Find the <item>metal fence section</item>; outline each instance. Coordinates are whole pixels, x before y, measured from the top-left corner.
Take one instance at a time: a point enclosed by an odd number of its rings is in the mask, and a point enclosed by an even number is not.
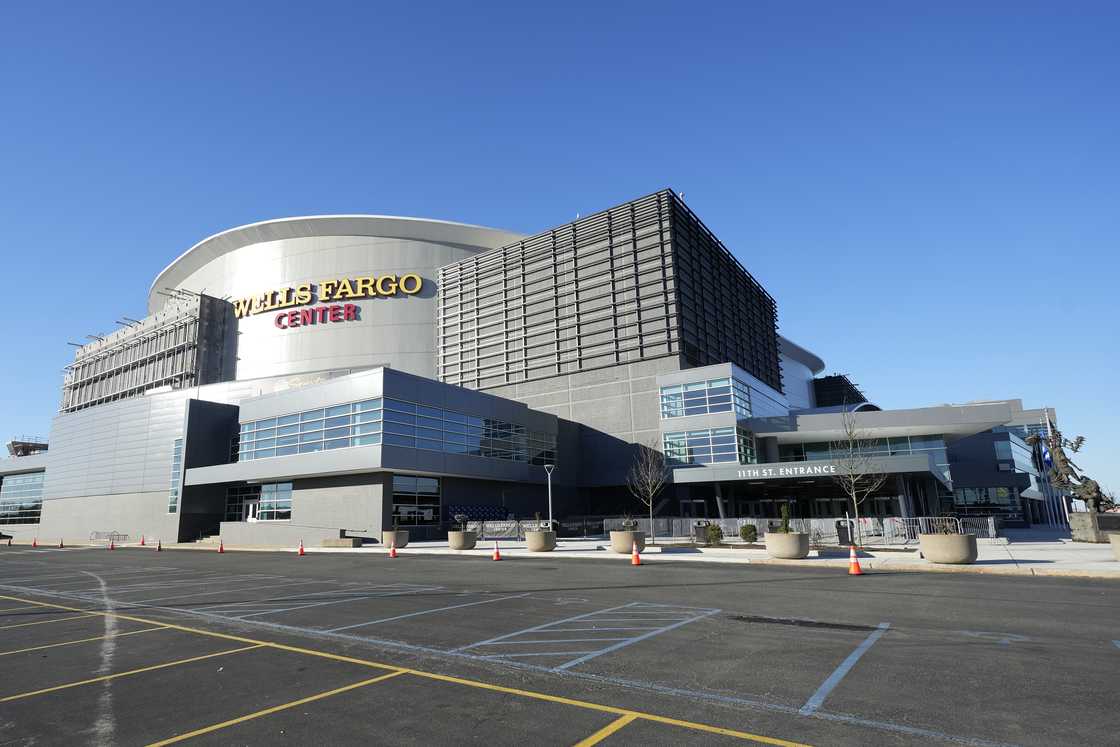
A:
[[[90,542],[103,542],[108,543],[121,544],[129,541],[129,535],[114,531],[92,531],[89,536]]]
[[[996,541],[1002,529],[1002,518],[993,516],[967,517],[860,517],[858,534],[865,544],[896,545],[917,545],[920,534],[954,532],[974,535],[981,540]],[[718,519],[681,517],[654,517],[655,536],[660,539],[693,537],[696,522],[720,527],[725,540],[733,542],[740,541],[740,528],[746,525],[754,525],[759,542],[768,531],[775,531],[781,524],[780,519],[751,517]],[[856,535],[855,520],[841,517],[823,518],[790,518],[791,531],[808,533],[813,546],[845,544]],[[650,534],[649,518],[617,517],[574,517],[557,522],[560,537],[606,538],[609,532],[623,529],[623,524],[627,519],[637,523],[637,529]],[[523,520],[468,521],[468,531],[478,532],[479,539],[523,541],[525,531],[537,528],[539,521]],[[846,530],[847,537],[841,537],[842,526]]]
[[[525,529],[538,522],[523,522],[516,520],[495,520],[488,521],[467,522],[467,531],[477,532],[480,540],[506,540],[521,541],[525,539],[524,533]]]

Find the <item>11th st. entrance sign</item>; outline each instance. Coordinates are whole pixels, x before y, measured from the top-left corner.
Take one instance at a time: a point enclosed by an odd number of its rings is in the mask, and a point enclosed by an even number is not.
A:
[[[802,464],[776,467],[742,468],[737,471],[737,477],[745,479],[756,479],[785,478],[805,476],[821,476],[837,474],[837,468],[835,464],[825,462],[817,464]]]

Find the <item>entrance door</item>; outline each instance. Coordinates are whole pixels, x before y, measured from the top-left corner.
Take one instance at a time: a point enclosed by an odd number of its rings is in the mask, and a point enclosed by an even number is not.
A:
[[[260,499],[246,499],[243,505],[243,510],[242,521],[251,522],[257,521]]]
[[[705,500],[701,499],[696,499],[692,500],[680,500],[681,516],[685,518],[707,518],[707,504]]]

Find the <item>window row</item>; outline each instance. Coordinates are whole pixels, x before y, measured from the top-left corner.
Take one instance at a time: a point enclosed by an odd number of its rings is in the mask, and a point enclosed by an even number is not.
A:
[[[183,438],[174,439],[173,450],[173,456],[171,469],[168,505],[168,513],[176,513],[180,497],[183,460]]]
[[[751,417],[750,390],[746,384],[735,378],[722,378],[710,380],[660,387],[661,418],[667,418],[735,411],[738,416]]]
[[[528,431],[524,425],[470,415],[390,398],[378,398],[241,424],[235,447],[240,461],[351,447],[382,444],[509,460],[539,465],[556,462],[556,438],[554,434]]]
[[[742,429],[734,427],[722,427],[664,434],[664,453],[669,463],[684,464],[739,463],[744,464],[755,463],[755,448],[753,435]]]

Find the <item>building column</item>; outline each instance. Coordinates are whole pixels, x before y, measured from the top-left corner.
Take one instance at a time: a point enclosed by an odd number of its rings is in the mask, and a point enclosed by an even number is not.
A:
[[[718,482],[714,483],[715,495],[715,500],[717,508],[718,518],[722,520],[726,518],[722,495],[722,484]]]
[[[896,477],[900,515],[901,517],[906,518],[913,515],[913,510],[911,504],[911,497],[908,482],[901,474]]]

